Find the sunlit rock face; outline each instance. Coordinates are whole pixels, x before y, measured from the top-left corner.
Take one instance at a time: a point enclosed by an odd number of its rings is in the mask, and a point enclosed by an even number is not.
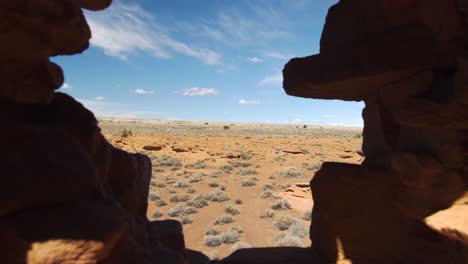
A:
[[[188,256],[180,230],[172,226],[182,227],[176,223],[151,223],[146,217],[151,167],[151,159],[139,154],[130,154],[114,147],[107,142],[101,133],[94,115],[71,97],[54,91],[63,84],[64,78],[61,68],[48,60],[51,56],[76,54],[88,49],[91,34],[81,8],[97,11],[111,5],[111,0],[0,0],[0,113],[2,124],[0,131],[0,158],[2,167],[0,178],[0,263],[13,264],[108,263],[186,263]]]
[[[284,69],[284,88],[289,95],[311,98],[363,101],[367,104],[363,111],[364,127],[363,150],[367,158],[361,166],[332,163],[326,163],[311,182],[315,205],[312,219],[311,234],[313,249],[327,260],[334,261],[340,254],[357,263],[468,263],[466,241],[463,235],[453,236],[448,232],[444,235],[430,229],[423,221],[426,217],[449,206],[466,191],[468,184],[468,147],[467,142],[468,106],[468,40],[468,1],[406,0],[342,0],[330,9],[322,36],[320,54],[291,60]],[[337,240],[341,246],[341,253],[337,249]]]

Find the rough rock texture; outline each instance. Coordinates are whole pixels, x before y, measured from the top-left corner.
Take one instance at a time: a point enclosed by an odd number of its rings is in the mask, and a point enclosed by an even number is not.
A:
[[[366,158],[362,166],[326,162],[311,182],[314,200],[311,230],[312,250],[328,261],[333,262],[341,258],[347,258],[354,263],[468,263],[468,242],[463,235],[456,236],[434,231],[424,223],[424,218],[449,206],[468,189],[468,0],[342,0],[329,10],[321,42],[320,54],[291,60],[284,69],[284,88],[289,95],[311,98],[364,101],[366,105],[363,114],[365,124],[363,150]]]
[[[174,229],[174,224],[150,222],[146,217],[147,204],[151,171],[151,160],[145,156],[127,153],[110,145],[101,133],[94,115],[71,97],[54,91],[64,82],[63,72],[59,66],[49,61],[49,57],[59,55],[70,55],[82,52],[88,47],[91,34],[81,9],[100,10],[110,5],[112,0],[0,0],[0,117],[2,121],[0,132],[0,156],[2,172],[0,176],[0,262],[7,264],[50,264],[77,263],[84,264],[107,263],[186,263],[191,256],[185,248],[181,226]]]

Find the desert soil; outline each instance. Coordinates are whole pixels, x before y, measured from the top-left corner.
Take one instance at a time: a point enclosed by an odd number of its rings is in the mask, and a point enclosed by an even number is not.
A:
[[[324,161],[334,161],[357,164],[362,162],[364,158],[360,155],[362,129],[350,127],[322,127],[316,126],[225,123],[101,118],[100,125],[107,139],[115,145],[127,151],[146,154],[152,159],[153,173],[147,217],[154,220],[173,219],[185,222],[184,231],[187,247],[201,251],[213,258],[221,258],[230,254],[237,248],[246,247],[302,246],[309,246],[308,231],[311,219],[306,218],[313,206],[312,195],[308,183]],[[429,218],[428,222],[436,228],[449,227],[468,233],[468,206],[464,199],[451,208]],[[216,225],[214,220],[223,216],[230,216],[232,223]],[[121,137],[124,129],[132,131],[131,136]],[[215,234],[210,236],[206,234],[209,229]],[[200,199],[190,202],[194,197]]]

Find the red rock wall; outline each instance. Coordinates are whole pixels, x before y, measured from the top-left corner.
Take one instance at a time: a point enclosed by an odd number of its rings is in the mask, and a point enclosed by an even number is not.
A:
[[[367,107],[363,110],[364,128],[363,150],[367,158],[362,166],[326,162],[311,182],[315,202],[311,230],[312,248],[327,260],[335,261],[339,255],[349,258],[354,263],[468,263],[467,243],[441,234],[427,227],[423,218],[447,207],[468,189],[468,129],[468,78],[468,25],[467,14],[468,0],[342,0],[330,9],[322,36],[320,54],[291,60],[284,69],[284,88],[289,95],[311,98],[364,101]],[[341,252],[336,248],[339,243]]]
[[[113,263],[186,263],[186,253],[178,223],[167,223],[149,222],[146,217],[147,203],[151,173],[151,162],[148,157],[138,154],[129,154],[110,145],[101,133],[94,115],[71,97],[55,91],[64,81],[63,72],[59,66],[49,61],[49,57],[59,55],[70,55],[82,52],[88,47],[91,33],[80,8],[99,10],[109,6],[112,0],[0,0],[0,115],[2,122],[0,133],[0,158],[2,170],[0,176],[0,263],[10,264]],[[164,243],[171,234],[175,235],[172,241]],[[183,246],[171,248],[171,243]]]

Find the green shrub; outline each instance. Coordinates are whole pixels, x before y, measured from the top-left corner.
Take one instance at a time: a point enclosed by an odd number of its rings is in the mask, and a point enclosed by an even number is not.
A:
[[[218,235],[222,232],[220,230],[212,226],[210,226],[206,232],[205,234],[208,235]]]
[[[173,184],[174,187],[179,188],[188,188],[192,186],[186,182],[182,180],[178,180],[177,182]]]
[[[296,178],[301,176],[301,174],[297,169],[293,168],[288,168],[290,169],[281,172],[280,175],[281,177],[286,178]]]
[[[120,134],[120,137],[125,138],[129,137],[133,135],[133,132],[131,130],[123,129]]]
[[[193,164],[186,165],[185,168],[200,169],[205,169],[207,166],[204,161],[198,161]]]
[[[276,210],[287,210],[292,208],[291,205],[288,200],[281,200],[277,201],[272,204],[271,205],[271,209]]]
[[[180,222],[184,225],[193,223],[193,221],[191,217],[187,215],[188,216],[182,216],[180,220],[181,220]]]
[[[240,241],[240,235],[238,232],[232,231],[226,231],[221,234],[222,240],[224,244],[232,244],[237,242]]]
[[[252,180],[247,180],[249,181],[243,181],[241,185],[243,187],[251,187],[256,185],[256,182]]]
[[[170,209],[168,213],[169,216],[173,217],[182,216],[186,216],[188,215],[197,213],[197,211],[196,209],[191,207],[181,205]]]
[[[294,224],[298,223],[298,220],[294,218],[287,216],[281,216],[280,218],[276,219],[273,223],[273,227],[281,231],[289,230],[290,227]]]
[[[170,200],[170,202],[178,203],[179,202],[187,202],[189,198],[189,196],[187,195],[180,195],[180,196],[176,194],[174,195],[172,195],[169,200]]]
[[[260,216],[260,218],[274,218],[275,214],[275,212],[273,210],[269,209],[265,210]]]
[[[219,184],[216,182],[210,182],[208,183],[209,187],[214,187],[212,188],[219,187]]]
[[[228,215],[224,215],[224,216],[217,217],[214,221],[213,224],[216,225],[222,225],[232,223],[234,221],[232,217]]]
[[[260,195],[260,196],[262,199],[266,199],[272,197],[272,192],[270,191],[263,191]]]
[[[308,211],[304,212],[303,216],[303,220],[310,221],[311,221],[312,215],[312,210],[306,210]]]
[[[204,245],[210,247],[216,247],[221,245],[222,243],[222,237],[219,235],[208,235],[204,237]]]
[[[164,214],[163,213],[159,211],[155,211],[152,215],[152,218],[156,219],[162,217]]]
[[[197,183],[203,181],[203,179],[201,175],[197,175],[197,176],[192,177],[189,179],[189,183]]]
[[[240,211],[238,207],[231,205],[230,205],[226,207],[224,211],[225,211],[225,213],[235,216],[233,215],[236,215],[240,214]]]
[[[155,203],[157,206],[162,207],[167,205],[167,204],[164,200],[158,199],[160,200],[156,200]]]
[[[202,208],[206,206],[208,206],[208,202],[206,201],[204,196],[201,194],[197,194],[199,195],[195,195],[191,200],[187,202],[187,205],[192,206],[196,208]]]
[[[230,126],[226,125],[224,126],[223,127],[224,130],[229,130],[230,128]]]
[[[225,192],[218,190],[215,191],[211,193],[206,195],[205,198],[207,200],[213,202],[222,202],[230,200],[230,198]]]
[[[303,247],[304,245],[302,241],[303,240],[299,238],[294,236],[282,236],[277,242],[275,246],[278,247]]]

